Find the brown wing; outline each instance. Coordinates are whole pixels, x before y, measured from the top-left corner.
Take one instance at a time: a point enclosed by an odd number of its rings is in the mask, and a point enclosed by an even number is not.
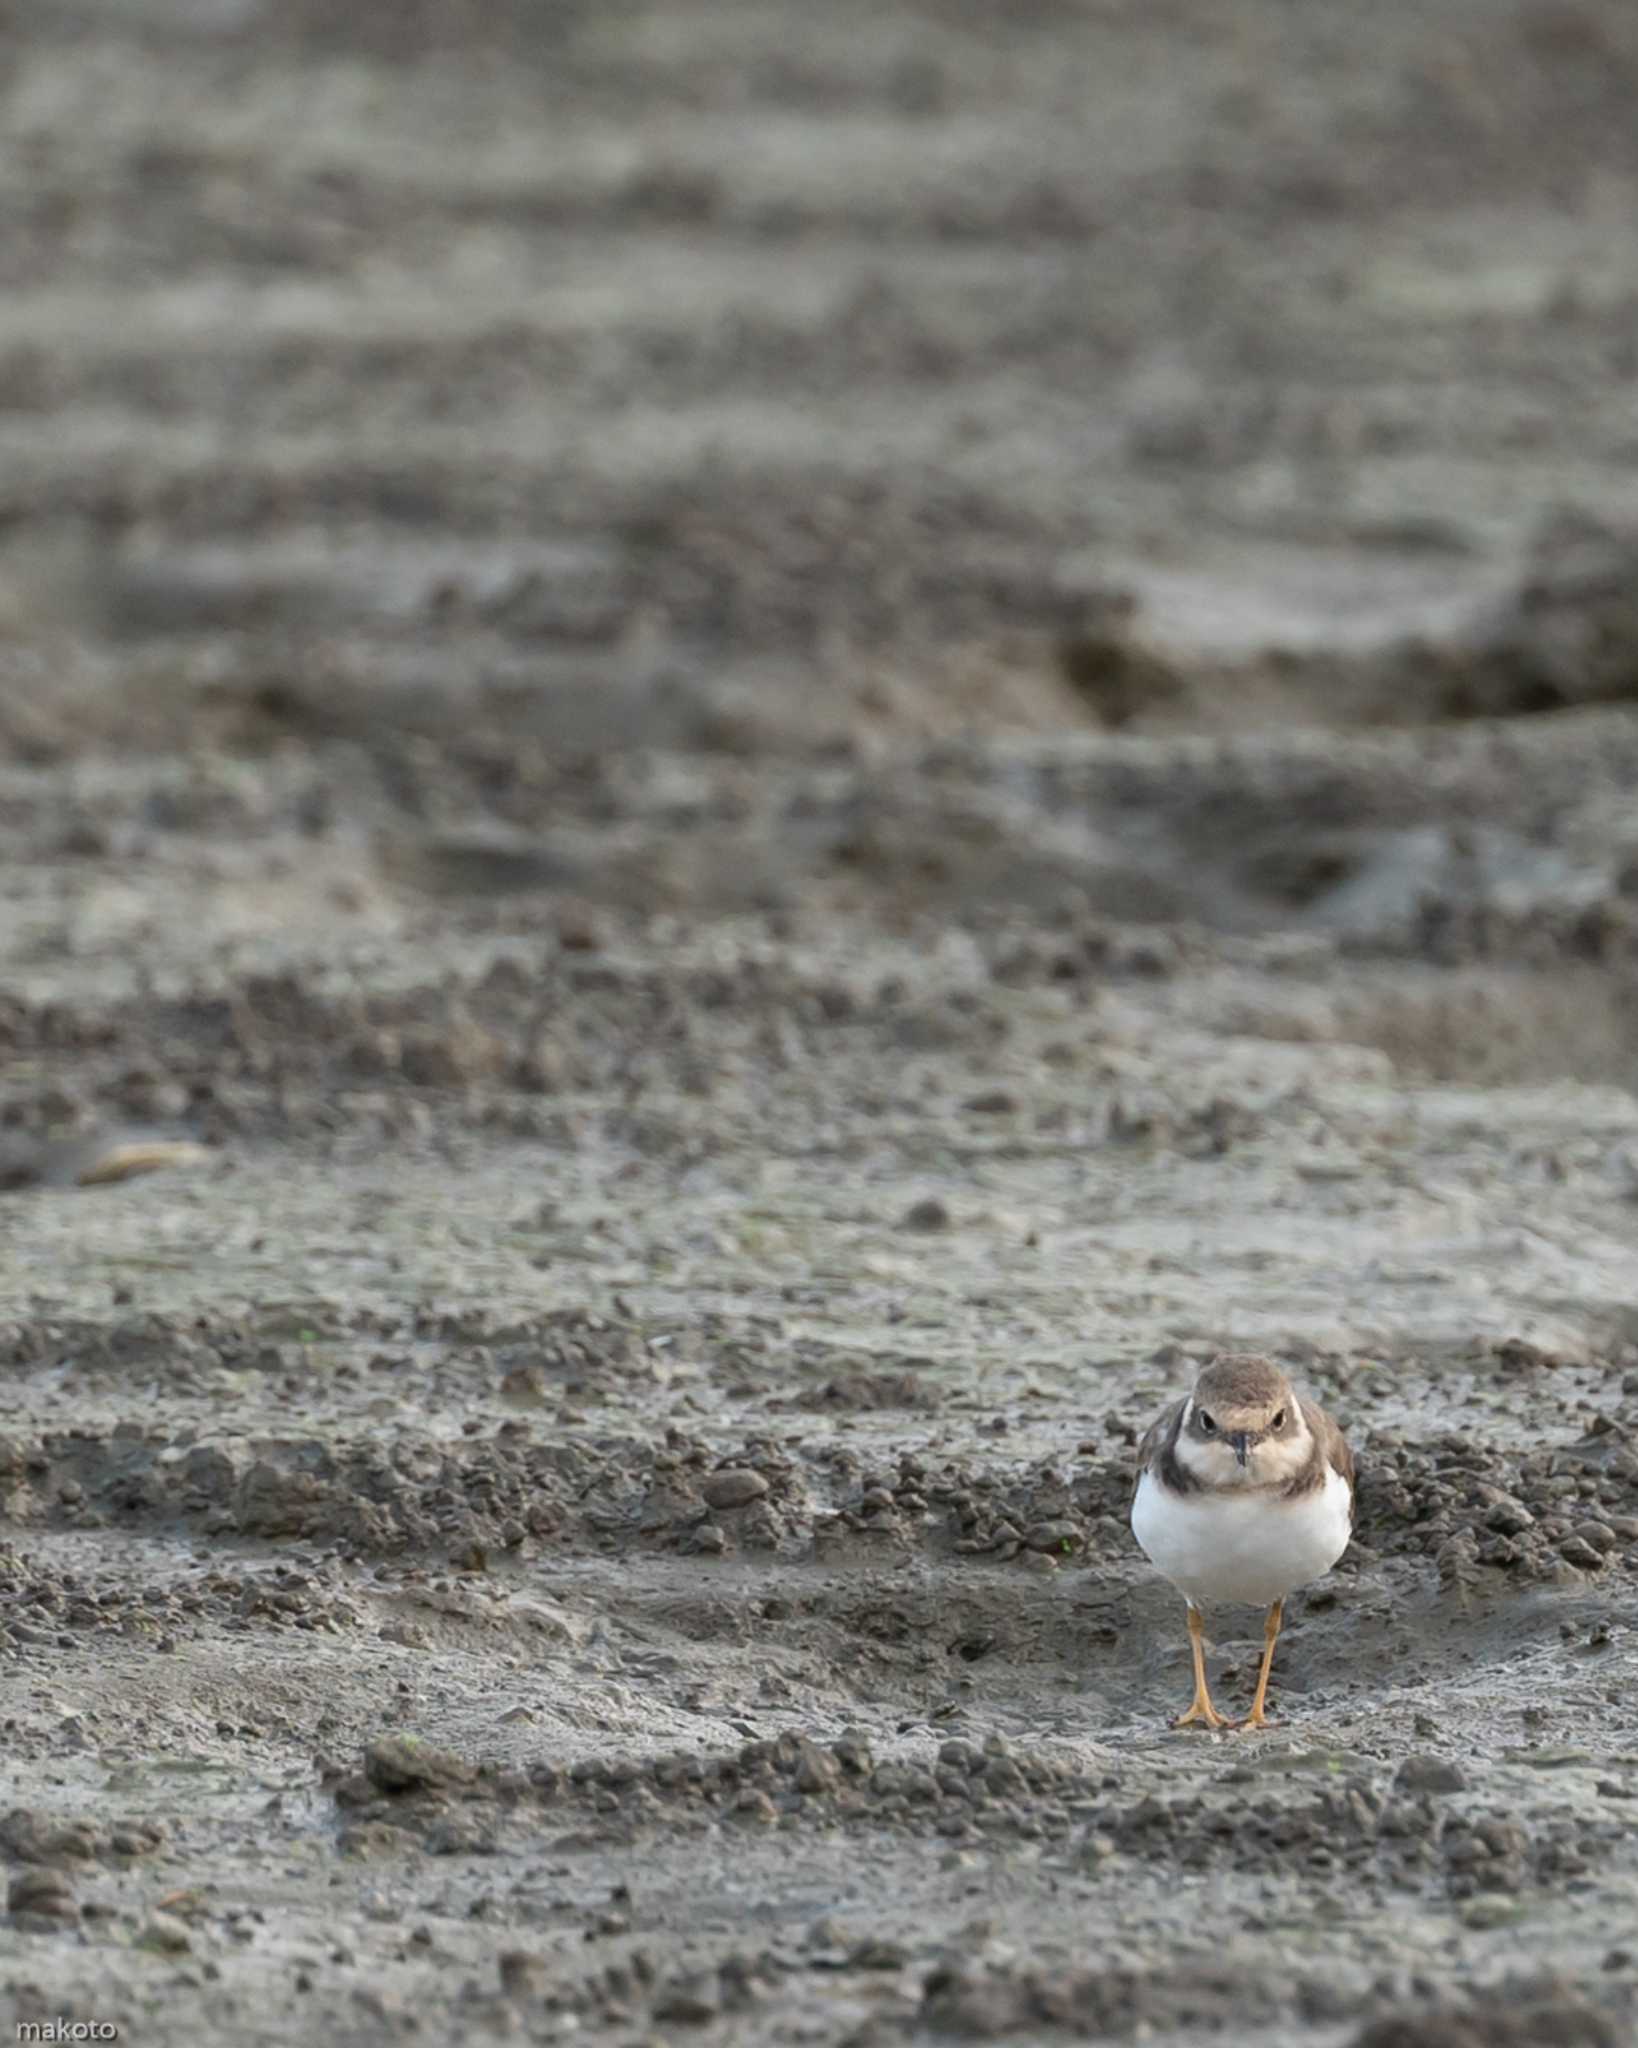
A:
[[[1339,1426],[1328,1413],[1313,1402],[1304,1397],[1302,1405],[1304,1416],[1324,1458],[1347,1481],[1351,1502],[1351,1517],[1356,1501],[1356,1463],[1351,1450]]]
[[[1166,1409],[1143,1435],[1137,1447],[1134,1480],[1134,1490],[1144,1471],[1154,1464],[1175,1440],[1187,1400],[1185,1396]]]

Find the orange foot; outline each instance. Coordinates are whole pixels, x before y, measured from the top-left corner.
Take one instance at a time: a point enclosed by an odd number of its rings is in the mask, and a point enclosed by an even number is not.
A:
[[[1188,1624],[1194,1668],[1194,1695],[1190,1708],[1171,1722],[1173,1729],[1199,1723],[1214,1730],[1230,1725],[1226,1718],[1217,1713],[1210,1699],[1204,1661],[1204,1639],[1203,1624],[1198,1610],[1191,1604],[1188,1610]]]
[[[1263,1729],[1275,1725],[1268,1720],[1265,1710],[1267,1691],[1275,1647],[1283,1616],[1283,1601],[1275,1601],[1270,1609],[1265,1622],[1265,1647],[1253,1702],[1250,1713],[1234,1725],[1239,1730]]]

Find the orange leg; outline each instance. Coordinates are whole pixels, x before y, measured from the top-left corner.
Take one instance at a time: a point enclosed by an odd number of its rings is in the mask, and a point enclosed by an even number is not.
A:
[[[1211,1701],[1207,1685],[1203,1646],[1203,1622],[1198,1610],[1190,1604],[1188,1611],[1188,1626],[1192,1647],[1194,1671],[1194,1697],[1189,1709],[1171,1723],[1174,1729],[1199,1722],[1212,1729],[1230,1726],[1225,1717],[1218,1714]]]
[[[1251,1713],[1235,1726],[1244,1729],[1262,1728],[1270,1725],[1265,1714],[1266,1696],[1275,1647],[1283,1619],[1283,1601],[1276,1600],[1270,1608],[1265,1621],[1265,1647]]]

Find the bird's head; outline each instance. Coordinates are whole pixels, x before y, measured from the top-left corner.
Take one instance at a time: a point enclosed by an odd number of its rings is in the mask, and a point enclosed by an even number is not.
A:
[[[1297,1395],[1288,1378],[1270,1360],[1258,1354],[1240,1353],[1221,1355],[1202,1371],[1187,1406],[1177,1445],[1178,1459],[1193,1476],[1212,1487],[1275,1486],[1293,1477],[1312,1453],[1312,1436]]]

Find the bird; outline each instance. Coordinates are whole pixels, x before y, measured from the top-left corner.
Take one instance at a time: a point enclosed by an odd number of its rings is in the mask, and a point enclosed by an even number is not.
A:
[[[1130,1524],[1140,1549],[1187,1601],[1194,1672],[1194,1698],[1171,1726],[1253,1729],[1267,1727],[1266,1694],[1286,1596],[1330,1571],[1349,1545],[1355,1516],[1355,1460],[1340,1427],[1318,1404],[1300,1395],[1274,1361],[1257,1353],[1223,1353],[1206,1364],[1191,1393],[1167,1408],[1141,1439]],[[1209,1696],[1204,1662],[1202,1602],[1265,1606],[1265,1647],[1250,1714],[1236,1723],[1219,1714]]]

